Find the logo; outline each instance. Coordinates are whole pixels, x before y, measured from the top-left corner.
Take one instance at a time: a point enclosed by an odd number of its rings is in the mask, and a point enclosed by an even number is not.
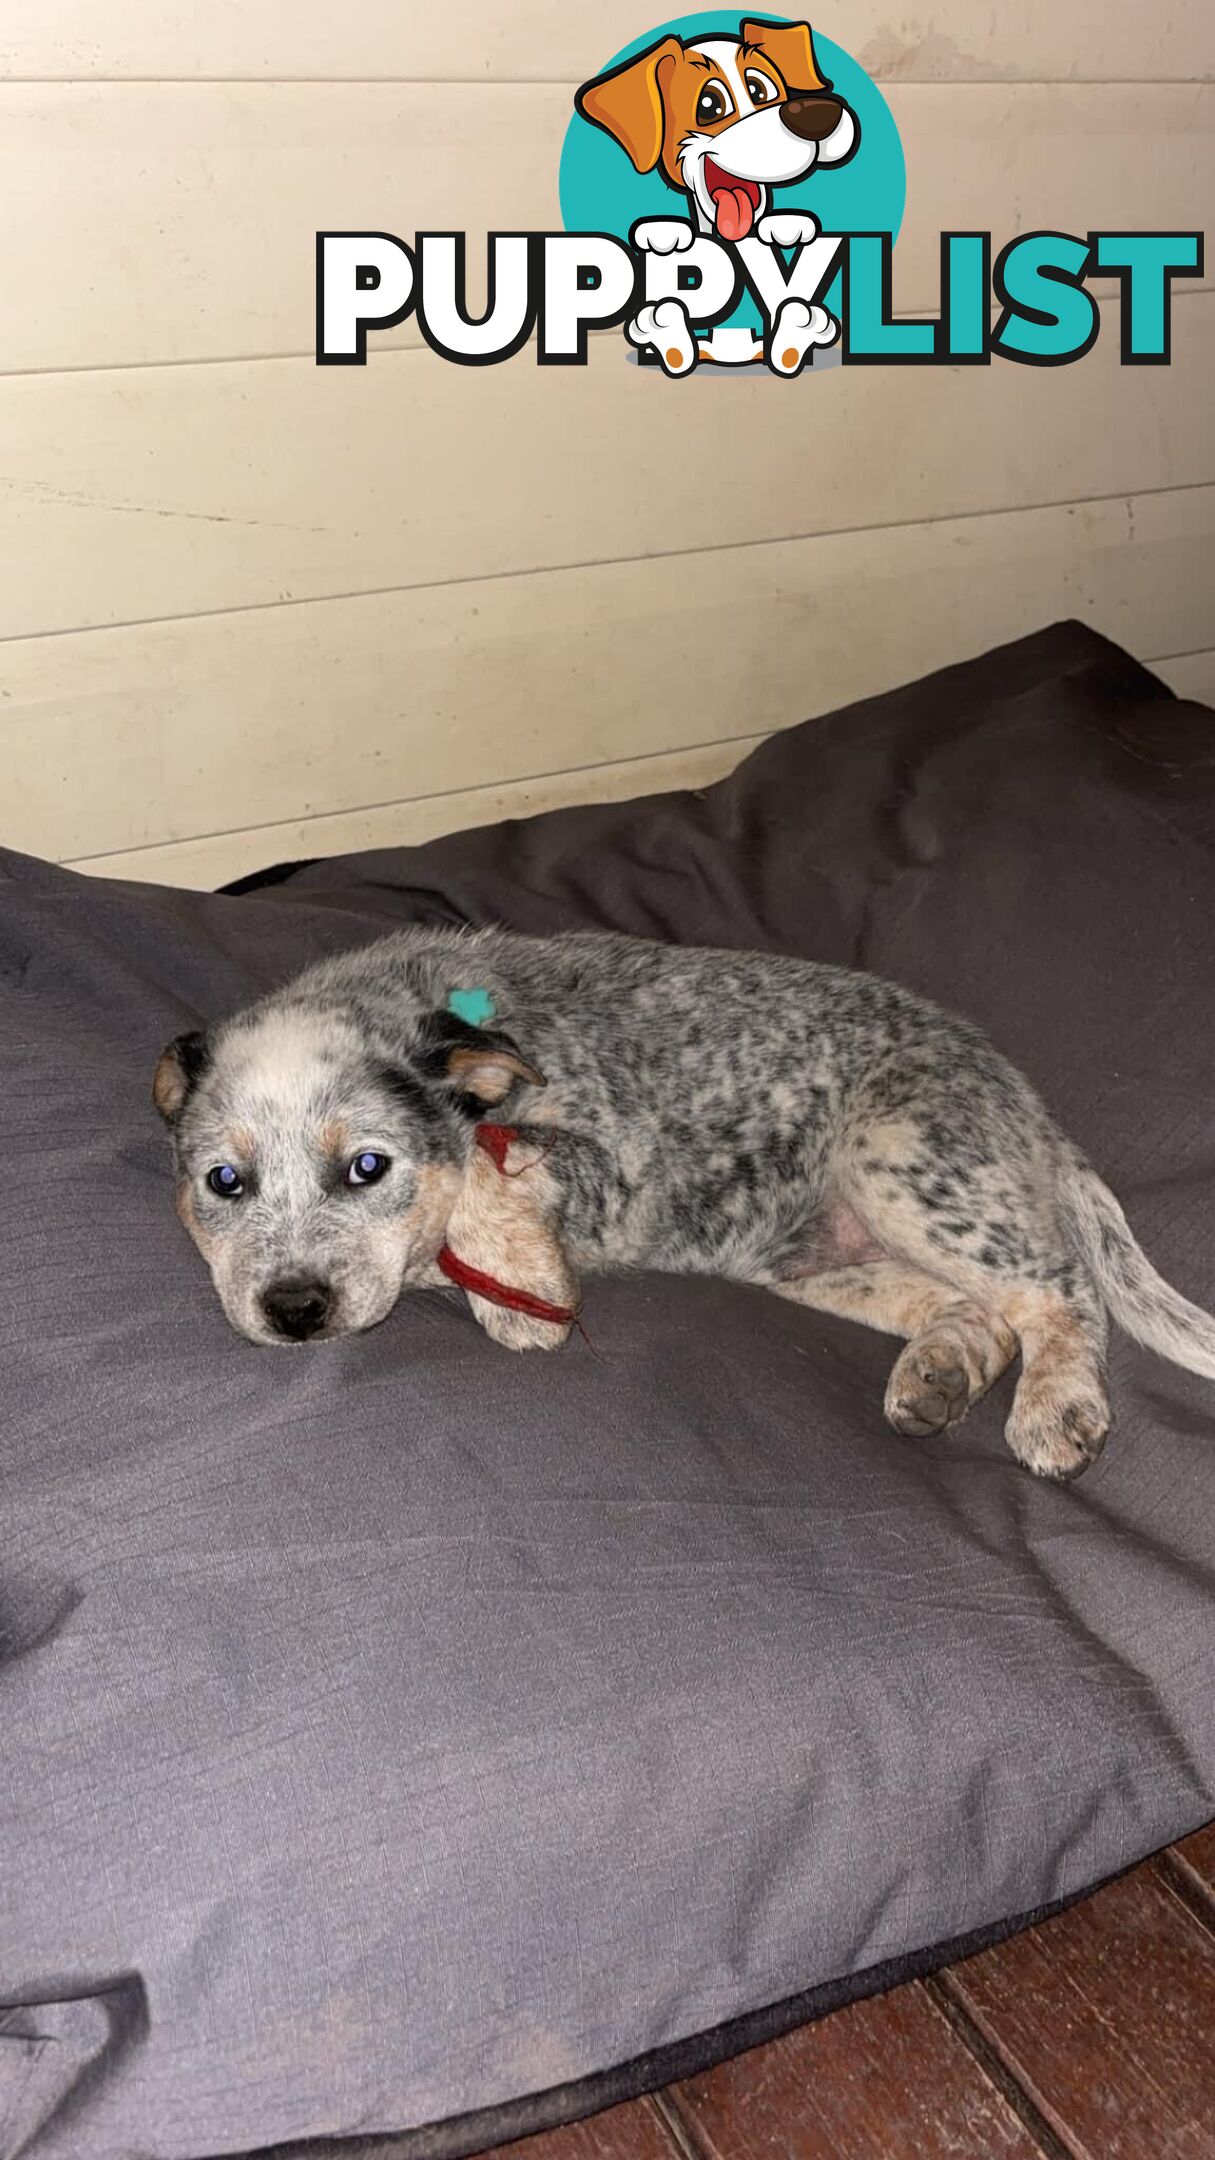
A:
[[[1032,231],[996,248],[992,233],[962,229],[941,234],[939,312],[913,321],[892,312],[892,258],[905,204],[905,165],[897,128],[881,92],[846,50],[803,21],[704,11],[668,22],[625,47],[577,89],[559,167],[562,232],[488,232],[482,243],[457,232],[417,232],[411,245],[389,232],[317,233],[317,363],[363,365],[369,335],[414,315],[424,340],[446,360],[473,367],[508,359],[533,338],[538,365],[585,365],[591,330],[622,329],[630,359],[673,378],[747,367],[788,379],[836,365],[987,365],[995,358],[1046,367],[1080,360],[1101,334],[1101,315],[1089,281],[1102,277],[1119,281],[1122,364],[1168,364],[1173,279],[1203,274],[1202,232]],[[465,267],[469,245],[485,247],[489,303],[480,317],[468,314]]]
[[[845,51],[804,23],[755,20],[719,13],[685,17],[629,47],[578,91],[561,161],[560,198],[566,228],[604,222],[639,255],[668,257],[667,266],[647,265],[645,299],[627,330],[640,358],[681,376],[698,364],[767,366],[786,376],[840,355],[840,236],[876,228],[895,241],[903,212],[906,170],[896,125],[881,93]]]

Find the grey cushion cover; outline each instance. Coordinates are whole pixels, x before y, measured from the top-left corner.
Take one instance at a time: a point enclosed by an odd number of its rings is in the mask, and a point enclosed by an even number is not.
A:
[[[1214,1304],[1215,768],[1211,715],[1181,704],[1113,647],[1072,624],[772,741],[716,790],[558,816],[320,866],[244,898],[91,881],[9,854],[0,866],[0,2154],[39,2160],[197,2160],[297,2139],[408,2129],[545,2092],[777,2001],[1079,1891],[1215,1811],[1215,1389],[1118,1341],[1112,1362],[1118,1424],[1097,1469],[1063,1491],[1029,1481],[1002,1446],[1007,1382],[950,1438],[910,1444],[880,1419],[890,1340],[728,1285],[640,1277],[590,1285],[585,1343],[551,1359],[514,1359],[485,1340],[455,1293],[415,1295],[374,1335],[292,1354],[253,1349],[230,1332],[173,1214],[166,1153],[147,1090],[161,1042],[313,958],[410,919],[494,919],[539,932],[583,923],[871,965],[973,1015],[1030,1073],[1121,1194],[1151,1255],[1190,1296]]]

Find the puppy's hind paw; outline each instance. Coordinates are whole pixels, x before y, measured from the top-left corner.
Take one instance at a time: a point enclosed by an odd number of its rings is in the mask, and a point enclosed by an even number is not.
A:
[[[908,1346],[896,1362],[888,1384],[884,1406],[886,1418],[896,1431],[913,1438],[939,1433],[964,1415],[971,1401],[971,1388],[958,1345],[945,1340],[935,1344],[920,1342]]]
[[[1112,1418],[1105,1394],[1093,1389],[1074,1392],[1023,1374],[1005,1430],[1006,1442],[1019,1462],[1035,1475],[1057,1482],[1070,1482],[1081,1475],[1101,1454]]]
[[[697,347],[686,310],[678,299],[670,298],[643,306],[627,326],[627,336],[637,346],[653,348],[666,374],[671,377],[681,377],[691,371],[697,360]]]
[[[826,309],[792,297],[782,303],[773,321],[768,343],[768,361],[774,372],[790,378],[798,375],[816,348],[833,345],[839,334],[839,323]]]

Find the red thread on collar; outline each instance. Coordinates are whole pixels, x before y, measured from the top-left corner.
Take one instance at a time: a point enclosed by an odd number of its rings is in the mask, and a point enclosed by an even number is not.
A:
[[[556,1141],[557,1133],[552,1133],[535,1158],[524,1163],[516,1170],[507,1170],[506,1163],[509,1147],[520,1138],[517,1128],[485,1122],[474,1129],[474,1143],[489,1155],[502,1175],[509,1178],[516,1178],[526,1174],[548,1155]]]
[[[474,1143],[491,1157],[500,1173],[507,1176],[506,1161],[509,1147],[519,1136],[516,1128],[484,1122],[476,1127],[473,1133]]]
[[[578,1321],[578,1309],[552,1304],[527,1291],[511,1287],[462,1260],[445,1243],[437,1257],[437,1263],[446,1278],[469,1292],[498,1305],[556,1325],[571,1325]],[[529,1162],[516,1171],[507,1171],[506,1164],[509,1148],[519,1137],[516,1128],[489,1123],[476,1126],[473,1142],[490,1156],[502,1176],[518,1176],[535,1166]],[[555,1134],[536,1160],[542,1160],[554,1142]]]

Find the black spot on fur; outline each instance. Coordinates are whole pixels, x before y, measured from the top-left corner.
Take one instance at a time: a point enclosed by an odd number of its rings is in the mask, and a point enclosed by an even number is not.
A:
[[[377,1063],[372,1069],[372,1077],[375,1083],[426,1127],[433,1128],[443,1124],[443,1114],[430,1089],[419,1079],[404,1068],[384,1063]]]
[[[196,1086],[209,1066],[210,1060],[210,1044],[205,1030],[194,1030],[179,1036],[172,1046],[189,1088]]]

